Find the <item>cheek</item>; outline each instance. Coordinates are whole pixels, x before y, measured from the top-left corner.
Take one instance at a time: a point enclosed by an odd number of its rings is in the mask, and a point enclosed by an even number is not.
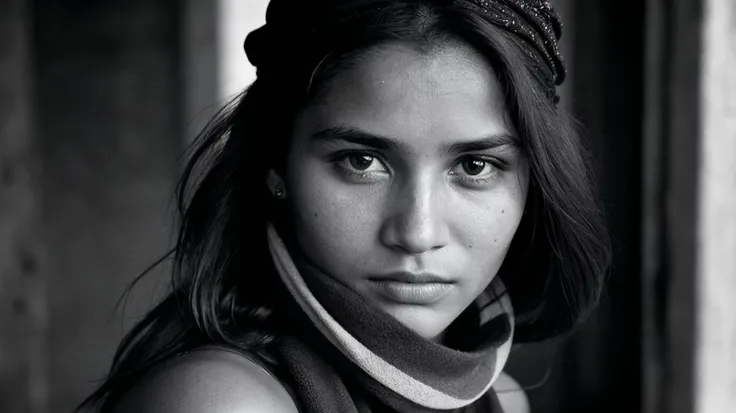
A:
[[[289,174],[289,201],[291,205],[295,234],[305,252],[312,258],[318,261],[351,260],[365,252],[370,239],[374,234],[378,208],[375,204],[375,196],[367,196],[359,191],[351,191],[334,176],[326,165],[315,162],[306,161]]]
[[[529,178],[528,165],[525,157],[521,156],[516,170],[510,175],[505,177],[493,191],[486,193],[482,193],[475,197],[458,202],[455,209],[463,212],[455,214],[457,218],[458,237],[462,238],[465,233],[464,247],[481,257],[485,254],[489,254],[485,261],[503,259],[519,226],[524,213],[529,185]],[[487,253],[492,250],[492,254]]]
[[[504,194],[498,194],[490,199],[484,199],[483,202],[467,204],[463,213],[456,214],[456,220],[457,236],[466,252],[472,257],[470,261],[478,264],[481,272],[494,274],[500,266],[508,250],[522,217],[525,203],[519,192],[509,192]]]

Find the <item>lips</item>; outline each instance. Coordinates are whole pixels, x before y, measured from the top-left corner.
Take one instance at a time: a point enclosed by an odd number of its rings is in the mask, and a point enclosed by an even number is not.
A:
[[[407,283],[438,283],[451,284],[452,281],[438,275],[430,273],[422,273],[400,272],[394,272],[369,278],[372,280],[379,281],[395,281]]]
[[[424,305],[432,303],[438,300],[448,293],[453,287],[453,282],[435,274],[423,273],[396,272],[369,278],[379,294],[385,298],[391,301],[402,304],[407,304]]]

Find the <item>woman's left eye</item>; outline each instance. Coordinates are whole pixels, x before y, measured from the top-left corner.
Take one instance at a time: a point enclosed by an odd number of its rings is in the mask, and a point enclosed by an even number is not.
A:
[[[476,157],[471,157],[463,159],[454,166],[450,173],[451,175],[456,176],[463,180],[469,180],[478,183],[486,183],[498,173],[498,168],[488,159]]]
[[[345,157],[345,159],[349,164],[350,167],[357,171],[364,172],[368,172],[373,170],[377,166],[379,167],[378,170],[383,170],[385,169],[375,157],[371,155],[367,154],[350,154]]]

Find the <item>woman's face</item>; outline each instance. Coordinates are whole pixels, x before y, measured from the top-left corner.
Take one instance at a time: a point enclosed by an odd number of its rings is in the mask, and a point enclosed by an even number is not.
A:
[[[427,54],[407,43],[394,42],[372,49],[330,83],[323,100],[300,113],[294,129],[284,179],[294,223],[293,232],[304,254],[316,267],[372,301],[407,326],[426,338],[438,339],[454,319],[488,286],[500,267],[523,214],[528,180],[528,164],[517,146],[517,139],[508,119],[502,90],[489,65],[475,51],[458,43],[450,43]]]

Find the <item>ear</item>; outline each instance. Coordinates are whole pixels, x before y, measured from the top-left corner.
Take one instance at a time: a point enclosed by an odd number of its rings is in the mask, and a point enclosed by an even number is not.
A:
[[[273,169],[269,169],[266,179],[266,185],[272,195],[278,199],[286,199],[286,191],[284,181],[278,173]]]

